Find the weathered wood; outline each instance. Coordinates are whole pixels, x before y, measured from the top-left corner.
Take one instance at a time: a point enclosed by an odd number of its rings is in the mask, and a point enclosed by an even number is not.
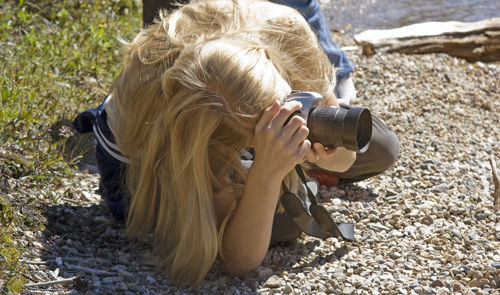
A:
[[[500,18],[494,18],[472,23],[456,22],[430,22],[411,25],[395,29],[387,30],[370,30],[364,31],[354,36],[355,41],[362,46],[364,55],[372,55],[377,51],[411,53],[424,53],[443,52],[455,56],[464,58],[471,62],[478,61],[490,62],[495,61],[500,61]]]

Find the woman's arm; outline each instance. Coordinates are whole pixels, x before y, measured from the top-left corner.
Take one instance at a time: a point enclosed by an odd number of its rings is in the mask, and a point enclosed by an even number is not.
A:
[[[242,196],[225,229],[222,244],[222,264],[225,271],[232,275],[244,275],[260,265],[269,247],[273,221],[275,210],[278,202],[282,179],[297,164],[302,163],[311,143],[307,139],[308,131],[304,119],[295,116],[285,124],[286,120],[293,112],[301,107],[300,102],[287,102],[281,108],[279,103],[275,102],[270,108],[266,109],[263,115],[257,124],[255,130],[254,146],[256,155],[253,164],[248,173]]]
[[[226,226],[223,237],[223,249],[222,264],[224,269],[228,274],[241,276],[246,274],[260,265],[266,253],[269,246],[274,214],[279,197],[281,181],[280,179],[269,179],[265,174],[258,172],[262,170],[253,165],[249,172],[243,194],[233,215]]]

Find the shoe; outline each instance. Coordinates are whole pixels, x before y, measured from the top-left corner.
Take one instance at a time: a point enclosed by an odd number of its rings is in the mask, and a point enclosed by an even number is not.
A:
[[[335,88],[335,94],[340,105],[341,104],[349,105],[356,102],[357,100],[356,90],[355,90],[353,81],[350,75],[349,76],[342,79],[338,82]]]

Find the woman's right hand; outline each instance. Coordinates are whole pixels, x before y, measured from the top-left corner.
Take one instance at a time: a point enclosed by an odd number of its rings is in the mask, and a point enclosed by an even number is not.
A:
[[[306,139],[308,135],[309,131],[306,125],[306,121],[300,116],[293,116],[287,123],[287,120],[293,112],[299,110],[302,106],[300,102],[294,101],[285,102],[282,106],[277,100],[273,105],[267,108],[256,125],[254,141],[255,157],[253,165],[254,169],[259,169],[263,173],[268,173],[271,178],[278,177],[280,182],[291,169],[296,165],[303,162],[311,145],[310,141]]]

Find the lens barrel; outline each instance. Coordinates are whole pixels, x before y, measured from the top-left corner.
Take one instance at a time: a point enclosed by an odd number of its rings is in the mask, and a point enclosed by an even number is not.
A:
[[[321,142],[324,146],[343,147],[349,150],[362,153],[368,149],[372,133],[372,120],[370,111],[366,108],[354,107],[349,109],[345,109],[332,107],[316,107],[311,109],[307,121],[307,126],[310,132],[308,138],[313,142]]]

